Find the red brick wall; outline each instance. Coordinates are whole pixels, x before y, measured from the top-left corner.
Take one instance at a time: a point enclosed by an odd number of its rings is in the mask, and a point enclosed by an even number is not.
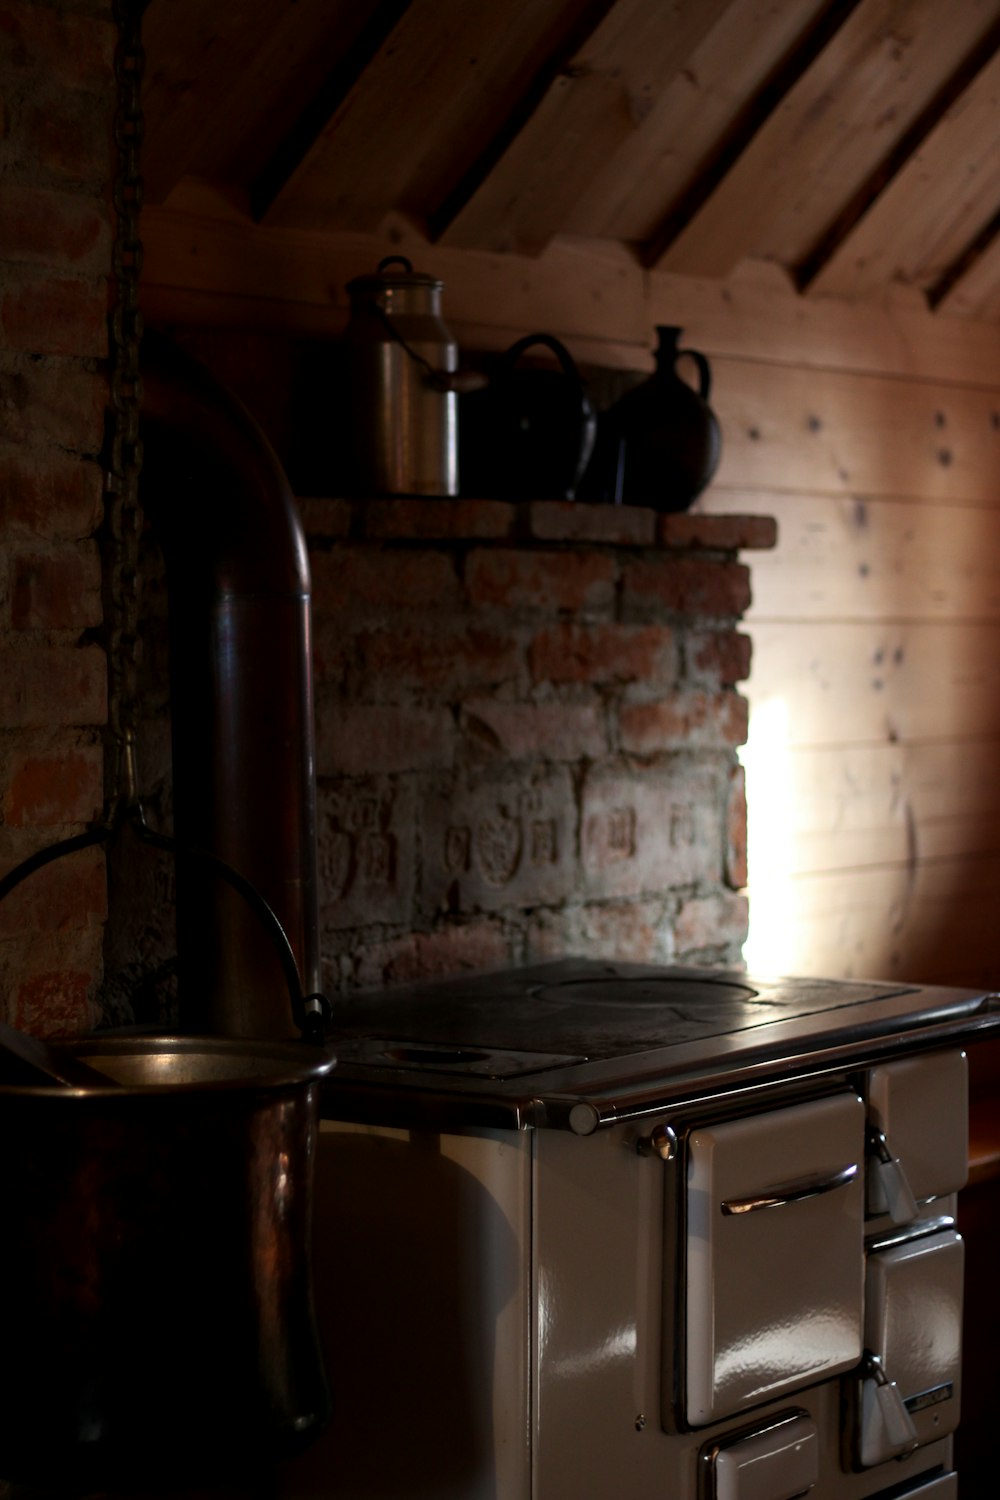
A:
[[[5,155],[0,188],[0,870],[45,844],[80,830],[102,805],[101,727],[106,717],[105,655],[91,634],[101,620],[100,564],[94,535],[102,510],[100,466],[106,391],[106,321],[111,239],[107,199],[111,168],[114,33],[106,4],[6,2],[0,11],[0,131]],[[96,1019],[93,998],[100,976],[105,890],[103,855],[90,850],[42,871],[0,906],[0,1015],[45,1035],[84,1029]]]
[[[764,518],[657,516],[651,511],[545,503],[394,501],[358,503],[312,500],[303,503],[313,556],[322,917],[328,986],[374,985],[573,952],[651,960],[737,963],[746,930],[745,802],[736,749],[746,735],[746,703],[734,687],[749,671],[749,642],[735,627],[749,600],[748,572],[737,551],[773,545],[774,526]]]

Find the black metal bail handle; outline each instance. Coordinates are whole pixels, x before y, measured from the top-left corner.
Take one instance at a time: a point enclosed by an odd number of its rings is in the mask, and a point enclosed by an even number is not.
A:
[[[215,854],[180,842],[174,837],[154,832],[146,823],[141,801],[120,802],[108,821],[85,832],[56,842],[29,856],[0,879],[0,902],[30,875],[57,859],[108,840],[127,822],[141,841],[153,847],[205,864],[222,878],[246,900],[270,936],[280,961],[290,998],[293,1017],[305,1041],[317,1045],[323,1044],[326,1025],[331,1015],[329,1000],[319,992],[304,995],[295,955],[285,929],[271,906],[255,886],[232,866]]]
[[[447,393],[454,389],[452,372],[436,370],[426,358],[411,346],[393,322],[388,312],[378,303],[372,303],[372,308],[376,316],[393,340],[403,349],[407,356],[424,370],[426,382],[437,392]]]

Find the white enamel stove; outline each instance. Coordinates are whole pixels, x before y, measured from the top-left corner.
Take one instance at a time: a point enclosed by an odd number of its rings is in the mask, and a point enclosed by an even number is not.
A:
[[[337,1410],[329,1434],[285,1475],[286,1499],[569,1500],[851,1500],[872,1495],[957,1500],[951,1437],[959,1417],[963,1245],[953,1220],[967,1159],[965,1046],[997,1029],[995,997],[957,990],[796,979],[761,981],[740,973],[570,961],[346,1000],[334,1024],[340,1062],[325,1098],[318,1167],[315,1275]]]

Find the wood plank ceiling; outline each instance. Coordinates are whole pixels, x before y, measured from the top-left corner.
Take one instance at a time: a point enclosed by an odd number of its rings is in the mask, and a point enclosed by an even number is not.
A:
[[[243,204],[254,219],[278,230],[378,232],[388,213],[405,215],[435,244],[537,256],[559,235],[619,241],[648,269],[723,279],[745,258],[776,261],[803,294],[865,299],[897,284],[920,290],[934,310],[1000,319],[1000,0],[245,0],[217,7],[200,0],[150,0],[146,13],[146,201],[163,204],[184,176],[209,179]]]

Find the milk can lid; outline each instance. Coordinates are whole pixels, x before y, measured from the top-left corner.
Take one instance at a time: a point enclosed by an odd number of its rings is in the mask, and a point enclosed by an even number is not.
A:
[[[404,256],[387,256],[379,262],[375,273],[355,278],[347,283],[348,294],[363,293],[376,293],[389,287],[416,288],[439,291],[443,288],[443,282],[435,277],[414,271],[410,260]]]

